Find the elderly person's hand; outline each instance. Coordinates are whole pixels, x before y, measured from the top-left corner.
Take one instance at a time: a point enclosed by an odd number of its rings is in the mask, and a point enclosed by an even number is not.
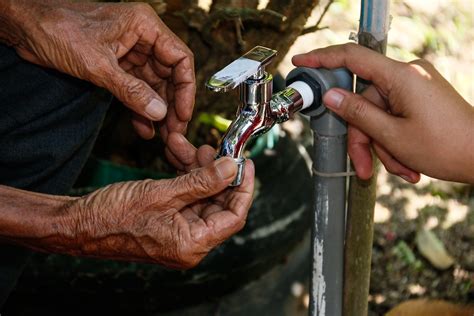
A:
[[[0,186],[0,239],[27,246],[38,250],[84,256],[158,263],[167,267],[185,269],[195,266],[211,250],[243,227],[252,201],[254,178],[254,169],[251,160],[246,164],[245,177],[242,185],[236,188],[227,187],[235,177],[237,170],[235,162],[230,158],[213,159],[215,152],[211,147],[205,146],[197,150],[189,144],[181,134],[171,133],[170,147],[177,159],[184,162],[190,172],[174,179],[154,181],[150,180],[118,183],[111,185],[80,198],[62,197],[33,193]]]
[[[149,5],[136,3],[73,3],[65,1],[50,0],[46,1],[28,0],[8,1],[0,0],[0,8],[9,19],[0,30],[0,40],[12,45],[20,56],[29,61],[42,66],[53,68],[78,78],[90,81],[96,85],[107,89],[134,112],[132,122],[138,133],[145,138],[153,138],[154,130],[152,122],[167,119],[161,124],[160,133],[166,143],[169,132],[184,133],[188,122],[192,115],[195,90],[193,55],[183,42],[167,28]]]

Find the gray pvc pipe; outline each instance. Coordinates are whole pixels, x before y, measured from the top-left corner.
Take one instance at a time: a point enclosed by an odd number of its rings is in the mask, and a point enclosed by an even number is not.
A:
[[[347,129],[346,124],[343,120],[321,105],[321,96],[330,88],[339,87],[352,91],[352,75],[345,69],[328,70],[322,69],[299,68],[289,73],[289,78],[305,73],[317,81],[322,90],[317,104],[307,114],[311,116],[310,123],[314,138],[313,157],[313,169],[318,171],[313,173],[314,189],[314,216],[311,236],[312,248],[312,273],[310,285],[310,299],[309,314],[315,316],[342,316],[343,292],[344,259],[345,222],[346,212],[346,176],[328,177],[328,174],[346,172],[347,154]]]
[[[314,174],[314,217],[312,231],[312,277],[310,287],[310,315],[322,316],[326,315],[337,316],[342,315],[344,255],[345,217],[346,193],[346,177],[326,177]],[[313,168],[320,172],[329,173],[342,172],[346,170],[347,140],[347,134],[331,135],[332,131],[331,126],[338,125],[340,121],[331,113],[327,113],[310,119],[314,137],[313,160],[314,164]],[[320,127],[330,127],[322,130]]]

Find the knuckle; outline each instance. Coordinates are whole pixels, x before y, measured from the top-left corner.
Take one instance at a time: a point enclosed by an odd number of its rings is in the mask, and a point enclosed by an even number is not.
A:
[[[212,186],[209,177],[206,173],[202,172],[197,172],[195,173],[190,173],[188,184],[189,184],[191,190],[208,191],[210,190]]]
[[[240,231],[245,227],[246,223],[246,218],[242,218],[242,219],[238,221],[236,225],[236,229],[235,233],[239,232]]]
[[[416,65],[416,64],[397,61],[393,61],[396,66],[393,68],[397,71],[394,72],[394,85],[397,86],[397,83],[403,83],[409,78],[413,75]]]
[[[424,59],[419,59],[412,61],[409,63],[405,63],[405,68],[404,68],[408,76],[409,75],[420,75],[424,76],[429,74],[436,70],[435,69],[433,65],[428,61]]]
[[[410,64],[415,64],[423,67],[424,68],[429,68],[434,66],[430,63],[430,62],[425,59],[420,58],[422,59],[417,59],[410,62]]]
[[[148,179],[139,182],[140,185],[138,190],[139,192],[138,199],[142,205],[150,205],[155,203],[157,195],[165,199],[168,195],[161,192],[164,189],[160,181]]]
[[[137,2],[133,4],[133,6],[134,10],[139,13],[150,13],[150,11],[152,11],[154,12],[152,8],[148,3],[142,2]]]
[[[346,101],[349,103],[344,107],[346,108],[346,112],[347,120],[351,121],[360,120],[364,118],[365,118],[367,110],[367,105],[365,101],[360,97],[356,97],[351,100]]]
[[[343,44],[342,46],[344,53],[346,53],[348,55],[352,54],[356,48],[357,49],[360,46],[354,43],[345,43],[347,44]]]
[[[185,267],[186,269],[190,269],[195,267],[201,262],[201,258],[195,256],[193,257],[188,259],[185,263]]]
[[[188,57],[190,60],[192,64],[194,64],[194,60],[195,58],[194,54],[190,49],[186,47],[186,51],[185,52]]]
[[[385,162],[384,166],[387,172],[391,173],[392,174],[396,174],[397,172],[397,170],[389,164],[386,164]]]
[[[395,62],[397,65],[397,69],[402,70],[402,72],[406,72],[405,73],[411,71],[411,70],[413,67],[413,63],[408,63],[396,61]],[[402,74],[404,75],[406,74]]]
[[[111,75],[111,71],[109,63],[106,60],[102,59],[97,59],[93,60],[84,58],[83,62],[85,70],[90,76],[98,78],[98,81],[108,80],[108,79]]]
[[[178,255],[178,259],[180,267],[181,268],[186,270],[189,269],[196,267],[202,260],[203,256],[195,253],[194,251],[190,250],[186,250],[184,251],[180,251]]]
[[[124,82],[123,82],[120,89],[123,96],[125,100],[123,100],[131,105],[132,105],[139,100],[143,99],[143,93],[145,88],[143,83],[141,81],[137,80],[129,80]]]

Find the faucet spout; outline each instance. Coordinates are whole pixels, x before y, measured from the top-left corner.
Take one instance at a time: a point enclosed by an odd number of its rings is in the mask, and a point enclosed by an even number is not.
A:
[[[245,165],[244,150],[249,141],[254,138],[269,131],[275,124],[277,122],[270,109],[269,103],[263,104],[249,104],[242,109],[235,120],[231,124],[222,139],[217,154],[217,158],[226,156],[234,158],[235,161],[238,167],[238,172],[236,177],[231,186],[237,186],[241,184]]]
[[[269,111],[263,106],[257,106],[251,105],[242,110],[235,120],[231,124],[222,139],[218,153],[219,156],[227,156],[235,158],[241,158],[245,149],[247,143],[256,136],[266,133],[276,122],[274,118],[267,114]]]
[[[267,133],[275,124],[287,121],[291,116],[302,108],[304,104],[303,96],[292,85],[273,95],[271,99],[262,103],[246,104],[229,127],[222,139],[217,154],[217,158],[225,156],[233,157],[238,166],[238,172],[236,177],[231,186],[237,186],[241,184],[245,165],[244,151],[247,144],[250,140],[260,135]]]

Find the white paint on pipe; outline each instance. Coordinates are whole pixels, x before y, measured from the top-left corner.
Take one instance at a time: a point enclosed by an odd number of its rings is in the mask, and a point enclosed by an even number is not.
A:
[[[316,239],[313,251],[314,251],[312,281],[312,292],[313,290],[312,297],[317,298],[316,303],[315,309],[318,316],[326,316],[326,283],[325,278],[323,272],[323,263],[324,243],[324,239]]]

